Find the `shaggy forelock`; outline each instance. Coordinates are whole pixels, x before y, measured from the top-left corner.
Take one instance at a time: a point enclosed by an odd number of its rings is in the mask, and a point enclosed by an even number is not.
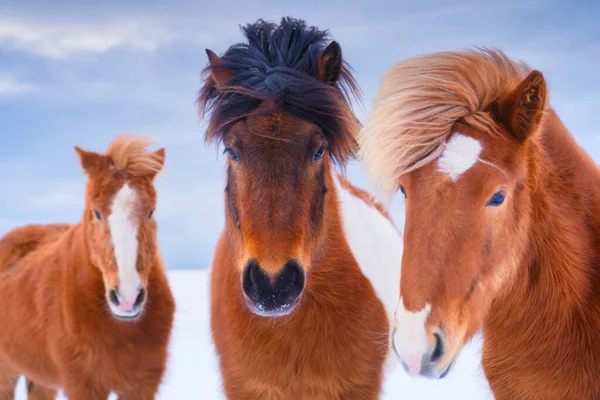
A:
[[[135,176],[138,176],[157,173],[162,169],[163,164],[161,158],[156,154],[149,151],[148,148],[153,142],[147,138],[139,136],[124,135],[120,135],[111,142],[106,154],[111,157],[112,161],[119,170],[123,171]]]
[[[526,65],[512,61],[500,50],[478,49],[463,52],[442,52],[413,58],[397,63],[384,77],[374,101],[373,111],[365,121],[360,138],[360,154],[367,167],[370,176],[383,193],[391,194],[397,190],[400,176],[426,165],[437,159],[442,154],[446,141],[453,133],[452,128],[459,121],[493,134],[498,131],[498,126],[487,111],[494,101],[506,91],[514,89],[526,75],[529,69]]]
[[[330,40],[328,31],[305,25],[305,21],[284,17],[279,25],[260,20],[241,29],[248,43],[241,43],[231,46],[221,58],[221,65],[209,66],[204,72],[204,84],[198,96],[198,102],[201,115],[211,114],[206,135],[206,141],[220,140],[233,124],[253,114],[262,102],[267,101],[273,104],[273,108],[263,111],[266,113],[284,109],[294,116],[308,121],[318,126],[327,138],[333,158],[343,164],[357,151],[359,124],[350,106],[351,97],[360,101],[360,92],[349,67],[344,61],[337,81],[328,84],[318,80],[318,57],[328,44]],[[211,68],[228,70],[232,75],[226,85],[218,87],[210,76]]]

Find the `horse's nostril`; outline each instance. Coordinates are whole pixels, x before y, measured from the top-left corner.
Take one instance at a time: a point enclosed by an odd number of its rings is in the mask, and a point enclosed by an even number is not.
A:
[[[294,281],[295,281],[297,276],[297,272],[296,268],[287,268],[286,266],[286,270],[280,275],[279,280],[284,284],[292,285]]]
[[[285,267],[279,278],[281,285],[291,291],[295,291],[299,293],[303,290],[304,286],[304,273],[297,261],[291,260],[287,262]]]
[[[112,303],[116,306],[120,306],[120,302],[117,293],[115,289],[110,289],[109,292],[109,298],[111,302]]]
[[[143,287],[139,292],[134,303],[133,308],[135,309],[139,307],[143,302],[145,299],[145,290]]]
[[[262,275],[262,274],[259,268],[260,268],[256,263],[252,263],[248,268],[249,268],[249,275],[250,281],[253,285],[257,285],[259,282]]]
[[[443,356],[443,344],[440,335],[436,333],[434,333],[435,341],[435,347],[431,355],[430,359],[430,363],[434,364],[435,363]]]
[[[257,300],[267,292],[269,292],[271,288],[270,278],[266,274],[255,260],[251,260],[246,267],[242,281],[244,293],[252,300]]]

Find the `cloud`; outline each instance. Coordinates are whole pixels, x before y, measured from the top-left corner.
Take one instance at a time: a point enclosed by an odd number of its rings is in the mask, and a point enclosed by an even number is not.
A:
[[[21,82],[14,77],[6,76],[0,76],[0,98],[3,97],[18,95],[31,92],[35,90],[35,86],[30,84]]]
[[[13,17],[6,18],[0,17],[0,47],[21,51],[55,59],[64,59],[78,53],[103,53],[120,48],[127,48],[147,52],[151,52],[174,39],[173,34],[144,20],[116,20],[77,22],[73,21],[39,20]]]
[[[0,171],[4,172],[0,185],[0,234],[22,224],[80,220],[83,207],[85,179],[72,146],[76,144],[88,150],[104,151],[115,134],[126,131],[150,136],[167,149],[167,168],[157,182],[160,249],[169,267],[208,267],[224,221],[225,158],[219,149],[203,145],[205,122],[198,118],[194,101],[200,85],[199,73],[207,61],[204,50],[207,46],[219,54],[243,38],[237,26],[263,18],[277,22],[284,14],[305,18],[307,23],[329,29],[341,46],[365,93],[366,111],[355,108],[358,117],[363,120],[385,72],[397,61],[418,54],[483,45],[497,47],[543,71],[551,87],[552,104],[583,147],[600,161],[599,125],[590,111],[599,108],[599,84],[594,78],[598,63],[597,26],[592,10],[577,10],[577,6],[553,7],[539,0],[509,1],[498,5],[469,0],[454,4],[437,0],[430,2],[405,2],[392,8],[391,3],[348,1],[340,12],[339,1],[307,8],[304,3],[270,0],[257,4],[233,0],[227,3],[180,0],[173,2],[148,2],[141,8],[137,2],[117,2],[110,7],[59,0],[52,2],[37,1],[43,11],[24,3],[7,14],[0,4],[0,110],[3,120],[0,130]],[[355,162],[348,167],[348,178],[359,187],[373,190],[359,164]],[[390,210],[400,230],[404,224],[404,198],[396,195]]]

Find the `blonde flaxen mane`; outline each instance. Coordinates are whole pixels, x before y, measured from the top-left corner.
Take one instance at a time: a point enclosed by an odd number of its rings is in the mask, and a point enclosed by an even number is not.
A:
[[[112,143],[110,144],[106,154],[111,157],[115,165],[118,169],[126,172],[134,176],[139,176],[158,173],[162,169],[163,163],[160,155],[154,152],[150,152],[148,148],[153,142],[147,138],[139,136],[121,135],[114,139]]]
[[[497,132],[497,126],[487,111],[501,95],[515,88],[528,73],[529,67],[511,60],[500,50],[478,49],[473,51],[455,52],[442,52],[413,58],[397,63],[382,79],[379,91],[375,97],[373,111],[366,120],[361,133],[360,154],[368,169],[371,179],[378,184],[381,191],[388,194],[394,193],[398,188],[398,180],[400,176],[430,163],[440,156],[455,124],[461,122],[492,133]]]

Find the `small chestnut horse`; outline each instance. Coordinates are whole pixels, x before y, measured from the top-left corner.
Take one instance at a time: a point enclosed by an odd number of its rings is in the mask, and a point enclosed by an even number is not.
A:
[[[285,18],[277,25],[260,21],[244,28],[248,43],[231,46],[221,59],[208,49],[210,65],[198,102],[204,111],[213,111],[206,140],[222,140],[228,157],[225,196],[226,226],[216,249],[211,278],[211,328],[218,355],[226,394],[229,399],[377,399],[380,393],[385,361],[390,349],[389,326],[399,294],[399,265],[401,258],[402,240],[383,208],[368,194],[354,187],[335,172],[334,163],[344,164],[356,150],[358,125],[342,89],[345,83],[351,91],[357,88],[336,42],[327,43],[328,33],[306,25],[303,21]]]
[[[153,179],[163,166],[165,156],[164,149],[148,153],[146,139],[122,136],[116,139],[104,155],[75,148],[88,179],[85,208],[82,221],[74,225],[30,225],[13,230],[0,239],[0,322],[0,399],[12,399],[16,382],[20,374],[28,376],[29,399],[54,399],[57,389],[62,388],[70,400],[105,400],[111,391],[123,399],[153,399],[159,387],[166,364],[167,352],[175,306],[157,246],[156,235],[157,224],[153,217],[156,198]]]
[[[512,61],[500,51],[482,50],[469,52],[446,52],[410,59],[395,65],[383,79],[372,114],[364,126],[362,152],[374,178],[390,191],[401,190],[406,198],[405,252],[402,261],[401,286],[394,340],[396,352],[410,374],[438,378],[447,374],[463,346],[483,323],[483,368],[496,399],[600,399],[600,176],[597,166],[578,145],[547,101],[547,87],[542,73]]]

